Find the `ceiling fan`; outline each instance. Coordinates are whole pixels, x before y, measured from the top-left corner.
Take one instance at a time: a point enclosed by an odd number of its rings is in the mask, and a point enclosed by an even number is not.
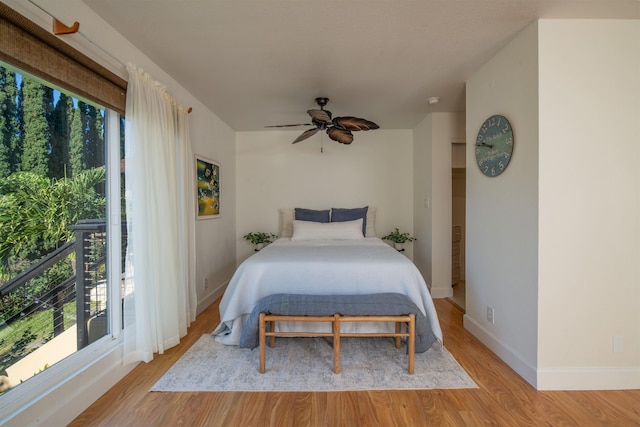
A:
[[[311,109],[306,111],[311,118],[311,123],[265,126],[268,127],[284,127],[307,126],[314,126],[316,127],[305,131],[292,142],[294,144],[304,140],[312,136],[321,130],[325,130],[330,139],[343,144],[351,144],[353,140],[353,136],[352,131],[364,131],[377,129],[380,127],[375,123],[365,119],[350,116],[338,117],[332,118],[332,113],[324,108],[330,99],[322,96],[315,99],[320,109]]]

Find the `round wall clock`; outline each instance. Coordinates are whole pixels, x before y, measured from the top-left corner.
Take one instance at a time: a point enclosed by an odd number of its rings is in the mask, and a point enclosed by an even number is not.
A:
[[[475,146],[477,164],[481,172],[488,177],[495,177],[501,174],[506,168],[511,158],[514,144],[513,132],[509,122],[503,115],[493,115],[484,122],[478,133]]]

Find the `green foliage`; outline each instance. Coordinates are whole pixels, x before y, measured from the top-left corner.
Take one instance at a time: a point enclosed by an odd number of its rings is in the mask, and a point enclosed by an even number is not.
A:
[[[251,232],[242,237],[253,244],[270,243],[279,236],[271,233],[259,232]]]
[[[15,337],[10,336],[0,339],[0,354],[2,358],[0,360],[0,369],[4,370],[31,352],[27,347],[38,337],[33,332],[33,327],[30,325],[22,329],[17,334],[13,334]]]
[[[79,108],[82,106],[86,112],[84,116],[83,128],[85,132],[85,145],[84,156],[87,167],[92,168],[104,164],[104,158],[103,121],[102,112],[92,105],[79,102]]]
[[[21,170],[35,173],[42,176],[48,176],[49,132],[49,126],[47,122],[47,114],[48,106],[45,102],[45,96],[46,92],[43,85],[26,76],[23,76],[22,84],[23,138],[23,149],[21,163]]]
[[[82,171],[104,164],[104,126],[102,112],[92,105],[79,101],[77,109],[74,110],[70,130],[69,151],[70,149],[69,159],[71,172],[71,176]]]
[[[52,251],[75,237],[70,227],[83,219],[104,218],[106,209],[105,176],[104,110],[76,99],[26,75],[14,72],[0,63],[0,285],[31,266]],[[42,296],[73,275],[74,253],[2,298],[0,302],[0,372],[9,352],[17,361],[53,336],[53,316],[49,305],[34,305]],[[75,322],[75,301],[65,305],[65,317]],[[104,248],[94,248],[93,256],[104,255]],[[35,312],[20,317],[27,308]],[[105,275],[103,265],[97,274]],[[9,320],[11,324],[6,326],[2,321]]]
[[[42,225],[42,201],[40,194],[46,194],[49,180],[44,177],[31,173],[20,172],[12,175],[7,178],[0,180],[0,264],[4,264],[4,268],[8,268],[9,257],[13,255],[16,259],[27,260],[44,242],[40,232]]]
[[[82,123],[82,109],[74,109],[71,125],[71,131],[69,144],[70,174],[72,177],[74,173],[84,171],[86,167],[84,160],[84,141]]]
[[[408,241],[410,242],[416,240],[414,237],[410,236],[410,234],[405,232],[406,233],[401,233],[398,228],[395,228],[395,230],[382,238],[383,240],[387,240],[391,241],[395,243],[404,243]]]
[[[105,196],[96,193],[95,186],[105,181],[105,167],[84,171],[74,178],[49,179],[29,172],[16,173],[5,179],[0,179],[0,267],[4,273],[12,275],[16,273],[16,266],[20,267],[26,261],[36,260],[62,244],[73,239],[74,235],[70,227],[82,219],[103,217],[106,206]]]
[[[59,178],[67,176],[67,170],[69,167],[69,143],[71,132],[71,126],[73,111],[74,111],[72,99],[64,93],[61,93],[51,117],[50,127],[51,131],[51,152],[49,156],[49,173],[51,177]]]
[[[80,101],[65,93],[54,89],[27,75],[17,74],[0,65],[0,147],[0,178],[4,178],[17,171],[26,171],[53,178],[60,178],[104,165],[105,158],[104,127],[104,110],[99,107]],[[22,83],[18,89],[16,76],[20,77]]]
[[[1,131],[0,136],[2,140],[0,146],[0,177],[5,177],[12,173],[10,165],[10,146],[7,140],[8,134],[8,122],[9,115],[5,112],[8,106],[8,103],[10,96],[7,90],[7,77],[8,71],[2,67],[0,70],[0,129]]]
[[[0,178],[6,177],[17,170],[20,163],[19,159],[20,149],[20,129],[18,117],[17,100],[18,90],[15,73],[8,70],[0,66]]]
[[[0,321],[7,321],[30,306],[36,300],[42,295],[53,289],[65,280],[74,275],[73,274],[72,262],[74,262],[71,255],[48,269],[38,277],[31,280],[22,286],[2,297],[0,309]]]
[[[105,168],[93,169],[104,165],[104,128],[102,111],[94,106],[78,101],[27,75],[20,75],[0,65],[0,283],[28,267],[43,256],[73,237],[70,227],[80,219],[104,217],[105,204],[104,189]],[[76,152],[70,152],[70,139],[73,135],[77,143]],[[71,167],[70,156],[74,156],[75,168]]]
[[[4,370],[30,353],[54,337],[53,327],[53,317],[51,309],[47,310],[39,311],[26,316],[15,322],[0,329],[0,372]],[[67,328],[75,324],[75,300],[65,303],[63,307],[65,328]]]

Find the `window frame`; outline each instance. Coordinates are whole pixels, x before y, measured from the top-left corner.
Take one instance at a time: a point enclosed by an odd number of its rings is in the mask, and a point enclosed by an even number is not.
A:
[[[25,407],[50,393],[63,383],[85,371],[87,367],[103,359],[109,354],[120,349],[122,342],[122,329],[121,280],[122,272],[121,229],[122,219],[120,209],[120,115],[115,111],[106,109],[105,145],[107,174],[106,182],[107,208],[107,234],[108,238],[107,277],[109,294],[108,305],[109,330],[106,335],[84,348],[80,349],[1,396],[0,400],[7,418],[0,418],[0,425],[8,421]]]
[[[52,399],[69,409],[88,406],[96,397],[94,384],[98,381],[102,387],[110,387],[135,365],[122,366],[122,320],[121,290],[122,264],[121,258],[122,233],[120,171],[120,116],[124,114],[127,82],[49,32],[4,4],[0,2],[0,59],[47,82],[51,86],[63,88],[91,102],[105,107],[105,165],[107,169],[106,188],[107,205],[106,210],[108,240],[107,275],[109,294],[109,329],[106,335],[88,346],[73,353],[0,397],[3,410],[0,415],[0,425],[23,419],[42,420],[75,414],[60,415],[58,406],[52,403]],[[43,49],[39,52],[31,52],[37,62],[30,62],[19,56],[25,53],[23,40],[28,40],[30,48]],[[49,72],[52,58],[56,61],[59,74]],[[65,395],[74,388],[78,391]],[[83,374],[88,377],[83,380],[79,376]],[[82,78],[74,80],[79,74]]]

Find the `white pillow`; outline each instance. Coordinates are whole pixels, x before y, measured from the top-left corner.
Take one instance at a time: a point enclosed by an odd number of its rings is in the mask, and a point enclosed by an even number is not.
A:
[[[279,237],[283,238],[287,238],[293,236],[293,222],[295,217],[295,213],[294,209],[290,208],[280,208],[279,210],[280,228]]]
[[[364,239],[362,232],[362,219],[351,221],[327,223],[323,223],[307,221],[293,220],[293,234],[291,238],[292,241],[303,240],[353,240]]]
[[[375,222],[377,209],[374,207],[369,206],[367,211],[366,224],[366,237],[377,237],[375,227]]]
[[[284,238],[292,237],[293,233],[293,222],[295,218],[295,212],[293,208],[279,208],[279,237]],[[366,230],[366,237],[377,237],[375,225],[377,208],[369,206],[367,213]]]

